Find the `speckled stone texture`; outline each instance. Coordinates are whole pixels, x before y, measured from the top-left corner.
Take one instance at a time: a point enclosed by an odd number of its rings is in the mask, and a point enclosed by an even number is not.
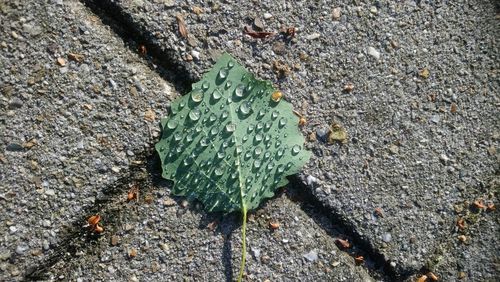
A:
[[[488,184],[498,171],[499,114],[498,53],[498,8],[493,1],[292,1],[226,1],[222,3],[199,1],[114,0],[97,3],[138,33],[147,35],[149,44],[156,46],[178,63],[188,79],[195,79],[212,65],[221,52],[228,52],[261,78],[272,80],[309,122],[302,129],[310,141],[307,146],[315,155],[300,176],[313,195],[347,226],[351,227],[356,237],[385,258],[390,268],[402,278],[433,266],[433,257],[455,232],[455,224],[459,215],[455,206],[481,199],[497,204],[496,191]],[[345,129],[348,136],[344,143],[328,142],[329,128],[334,122]],[[257,39],[243,33],[245,26],[277,34],[264,39]],[[500,251],[493,247],[480,254],[485,261],[494,261]],[[482,236],[490,246],[498,246],[498,240],[492,231]],[[470,271],[472,280],[494,276],[475,276],[474,265],[464,265],[464,271]],[[185,39],[179,31],[179,17],[183,19],[188,33]],[[297,28],[294,38],[284,32],[289,27]],[[446,250],[452,253],[459,249],[453,244]]]
[[[159,138],[159,118],[167,114],[168,103],[177,95],[172,86],[157,74],[163,71],[120,38],[94,14],[77,1],[4,1],[0,2],[0,223],[0,281],[32,279],[84,281],[89,280],[152,281],[223,281],[237,274],[240,258],[240,219],[237,214],[226,217],[204,213],[198,203],[184,204],[183,199],[170,199],[168,183],[157,180],[153,185],[151,174],[159,174],[159,163],[151,157],[153,145]],[[372,281],[365,267],[355,265],[353,258],[335,245],[335,238],[344,236],[334,232],[328,218],[311,207],[309,212],[286,196],[282,195],[266,204],[262,210],[250,216],[248,227],[249,250],[246,276],[249,281],[270,279],[274,281]],[[103,235],[93,234],[84,226],[88,217],[97,213],[102,216]],[[126,202],[127,190],[138,184],[139,194],[137,201]],[[268,226],[270,220],[280,222],[278,230],[271,231]]]
[[[81,213],[95,203],[104,187],[129,174],[129,167],[150,148],[159,135],[158,120],[166,111],[165,103],[175,95],[170,86],[148,67],[140,57],[124,47],[124,43],[101,24],[99,18],[88,12],[80,2],[69,1],[62,4],[33,1],[1,1],[0,6],[0,90],[0,223],[0,280],[21,279],[27,267],[42,261],[60,244],[61,237],[73,221],[80,220],[83,227],[87,214]]]

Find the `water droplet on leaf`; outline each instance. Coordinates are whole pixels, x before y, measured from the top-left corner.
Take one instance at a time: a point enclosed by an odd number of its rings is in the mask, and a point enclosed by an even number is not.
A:
[[[244,96],[245,86],[246,85],[241,84],[237,86],[235,90],[235,95],[240,98]]]
[[[287,119],[283,117],[279,120],[279,126],[282,127],[286,125],[287,121]]]
[[[279,115],[279,112],[275,110],[275,111],[272,112],[271,116],[274,121]]]
[[[219,71],[218,75],[220,79],[225,79],[227,76],[229,72],[229,69],[227,68],[221,68]]]
[[[251,110],[251,106],[250,102],[246,101],[248,102],[243,102],[240,106],[240,112],[245,115],[249,114]]]
[[[258,133],[255,135],[255,140],[256,142],[260,142],[263,138],[262,134]]]
[[[197,89],[196,89],[191,92],[191,97],[193,101],[197,103],[202,101],[203,97],[203,93],[201,90]]]
[[[173,129],[177,127],[178,123],[178,121],[174,119],[170,119],[167,123],[167,127],[170,129]]]
[[[254,166],[255,168],[259,168],[261,165],[261,161],[259,160],[255,160],[254,162]]]
[[[226,125],[226,131],[230,133],[234,132],[236,128],[236,125],[232,123],[230,123]]]
[[[218,88],[214,90],[212,94],[212,98],[215,100],[219,100],[222,96],[222,93],[221,92]]]
[[[192,121],[196,121],[200,118],[201,114],[199,110],[199,109],[196,108],[192,110],[189,113],[189,117]]]
[[[203,90],[207,90],[210,86],[210,83],[208,81],[204,81],[202,84],[202,88]]]

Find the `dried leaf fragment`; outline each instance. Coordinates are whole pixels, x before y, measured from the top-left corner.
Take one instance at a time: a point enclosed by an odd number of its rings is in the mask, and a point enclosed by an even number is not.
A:
[[[218,222],[219,221],[215,220],[211,222],[207,225],[207,228],[211,231],[215,231],[218,225]]]
[[[201,7],[195,6],[192,8],[192,11],[197,15],[199,15],[203,13],[203,9]]]
[[[137,250],[134,248],[130,249],[130,250],[128,254],[129,258],[135,258],[137,255]]]
[[[433,272],[429,272],[425,275],[427,275],[429,279],[431,279],[433,281],[437,281],[439,280],[437,276],[437,274],[436,276]]]
[[[92,216],[87,219],[87,223],[92,226],[93,225],[94,225],[98,224],[101,219],[101,216],[98,214]]]
[[[71,60],[78,62],[83,62],[84,58],[84,56],[80,54],[74,53],[68,53],[68,58]]]
[[[359,265],[363,263],[364,261],[364,257],[360,255],[358,256],[357,256],[354,258],[356,265]]]
[[[347,249],[351,247],[351,243],[348,242],[348,240],[338,239],[337,238],[335,242],[340,248],[345,249]]]
[[[97,224],[97,225],[94,226],[93,231],[99,234],[103,232],[104,230],[102,226],[101,228],[101,226]]]
[[[474,207],[476,207],[478,209],[483,209],[487,207],[484,204],[482,199],[479,199],[473,202]]]
[[[419,277],[416,281],[417,282],[425,282],[426,281],[428,277],[425,275],[423,275]]]
[[[467,237],[464,235],[460,235],[457,237],[460,242],[465,243],[467,242]]]
[[[188,37],[188,33],[186,25],[182,15],[177,13],[176,18],[178,26],[178,30],[180,34],[183,38],[187,38]]]
[[[279,228],[280,226],[279,222],[274,220],[271,220],[269,223],[269,227],[271,230],[275,230]]]
[[[253,30],[251,26],[245,26],[244,29],[244,33],[254,38],[262,39],[265,38],[269,37],[276,34],[273,32],[267,32],[257,31]]]
[[[57,57],[57,63],[61,66],[65,66],[66,64],[66,60],[62,59],[64,58],[59,57],[58,59]]]
[[[347,133],[345,129],[339,124],[335,122],[330,126],[330,130],[328,136],[328,143],[331,144],[336,143],[334,142],[339,142],[343,144],[347,143]]]
[[[428,69],[427,68],[423,68],[423,69],[419,71],[419,76],[425,79],[427,79],[430,75],[430,73]]]
[[[294,110],[293,109],[293,113],[299,117],[299,120],[298,125],[300,126],[304,126],[307,122],[307,121],[303,115],[298,112]]]
[[[491,202],[487,204],[487,211],[492,211],[496,210],[496,208],[493,202]]]
[[[343,91],[349,93],[353,91],[354,89],[354,84],[350,82],[348,83],[344,86],[344,87]]]
[[[138,201],[139,192],[139,188],[138,185],[133,185],[129,191],[127,195],[127,202],[134,200]]]
[[[154,122],[156,117],[156,116],[155,112],[151,109],[150,109],[146,110],[146,111],[144,115],[145,120],[152,122]]]
[[[452,113],[456,113],[457,111],[457,105],[456,103],[452,103],[450,107],[450,112]]]
[[[375,216],[376,215],[379,217],[384,217],[382,208],[378,207],[374,209]]]
[[[36,139],[30,139],[30,140],[26,142],[21,146],[27,149],[31,149],[33,146],[37,145],[37,143]]]

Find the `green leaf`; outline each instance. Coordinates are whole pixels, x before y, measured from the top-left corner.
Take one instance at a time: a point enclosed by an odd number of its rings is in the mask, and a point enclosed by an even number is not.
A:
[[[210,71],[198,82],[193,84],[192,90],[189,94],[179,98],[171,104],[171,116],[162,119],[162,139],[155,145],[162,161],[163,177],[174,181],[173,194],[197,199],[201,201],[208,211],[221,211],[225,212],[242,211],[244,218],[248,210],[256,209],[263,200],[273,196],[276,189],[287,184],[286,176],[296,173],[310,159],[310,152],[303,149],[304,139],[298,128],[298,117],[293,114],[291,104],[281,99],[281,93],[275,90],[270,82],[258,80],[232,58],[229,54],[224,54]],[[243,240],[246,223],[245,219],[243,226]],[[244,263],[244,249],[242,263]]]

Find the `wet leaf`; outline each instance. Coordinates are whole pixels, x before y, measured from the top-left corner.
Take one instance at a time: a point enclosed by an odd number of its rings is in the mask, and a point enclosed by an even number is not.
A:
[[[309,158],[311,153],[303,149],[304,139],[299,130],[291,104],[282,99],[275,102],[271,98],[276,91],[269,82],[257,80],[232,58],[227,54],[222,56],[210,72],[204,75],[202,80],[194,84],[191,92],[173,102],[171,108],[172,114],[162,120],[163,135],[161,141],[156,144],[156,148],[161,158],[164,178],[174,180],[173,194],[200,199],[209,211],[218,211],[229,212],[242,210],[244,205],[248,210],[257,208],[262,200],[273,196],[275,190],[287,183],[286,176],[296,173]]]
[[[273,88],[270,82],[258,80],[240,65],[230,55],[226,54],[220,58],[212,69],[204,75],[201,81],[193,84],[191,92],[171,103],[171,116],[162,119],[162,139],[155,145],[162,161],[163,177],[174,181],[173,194],[200,200],[208,211],[220,211],[224,212],[241,211],[243,215],[243,239],[242,262],[239,279],[242,277],[246,251],[245,235],[247,211],[257,208],[264,199],[272,197],[276,189],[287,184],[286,176],[296,173],[310,159],[310,152],[303,149],[304,139],[299,130],[291,104],[283,99],[271,99],[277,90]]]

